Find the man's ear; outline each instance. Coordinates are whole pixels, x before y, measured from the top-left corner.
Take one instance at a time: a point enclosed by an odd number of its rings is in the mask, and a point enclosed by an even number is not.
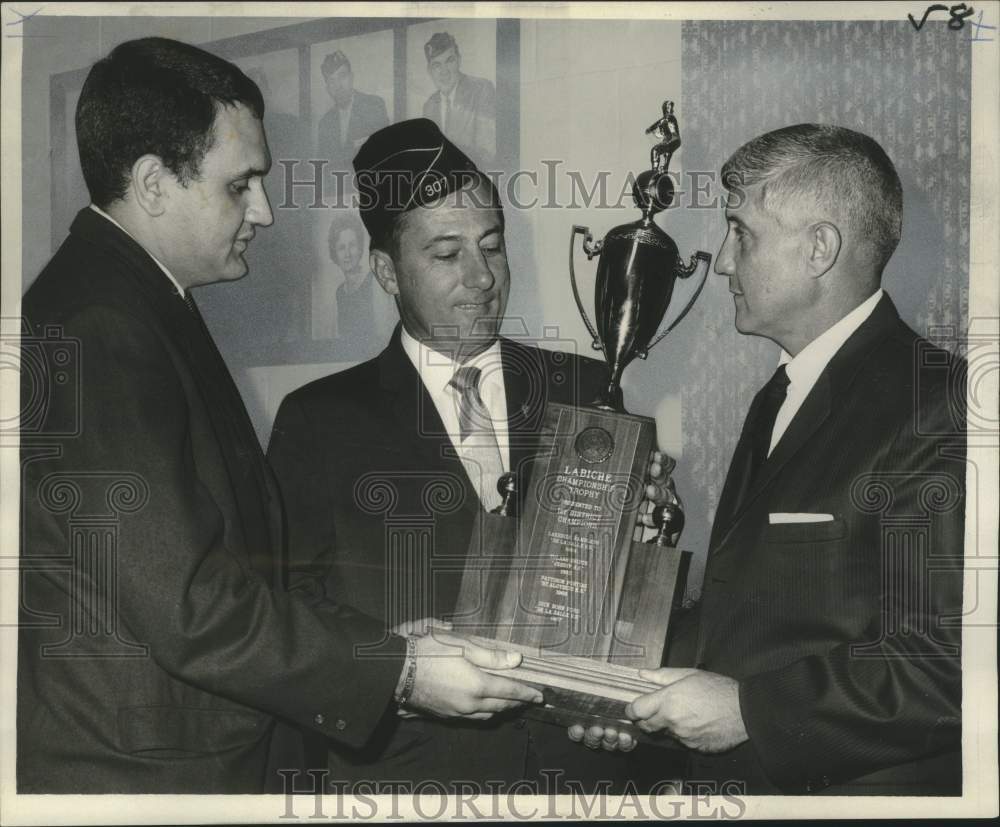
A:
[[[131,190],[137,205],[150,216],[160,216],[166,208],[167,187],[177,180],[159,157],[148,153],[136,160],[131,169]]]
[[[810,246],[807,264],[811,277],[819,278],[832,269],[838,258],[842,244],[842,238],[839,230],[833,223],[823,221],[813,225],[809,229],[808,242]]]
[[[392,259],[386,252],[374,248],[370,253],[370,267],[381,288],[389,295],[398,296],[400,292],[395,269]]]

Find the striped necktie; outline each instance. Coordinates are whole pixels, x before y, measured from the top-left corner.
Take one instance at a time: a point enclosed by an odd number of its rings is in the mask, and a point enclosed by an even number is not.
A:
[[[459,393],[459,411],[460,444],[458,452],[464,466],[475,487],[484,508],[490,511],[500,505],[502,498],[497,489],[498,480],[505,472],[499,446],[489,412],[482,399],[479,388],[481,370],[476,367],[460,367],[448,384]]]

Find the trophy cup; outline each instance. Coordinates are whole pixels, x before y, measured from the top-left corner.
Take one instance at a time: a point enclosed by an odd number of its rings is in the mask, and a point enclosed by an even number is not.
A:
[[[672,102],[665,101],[660,119],[645,131],[659,139],[650,154],[650,168],[637,177],[632,195],[643,216],[637,221],[614,228],[597,243],[588,228],[574,225],[570,238],[569,266],[573,294],[596,349],[603,351],[611,373],[608,384],[588,407],[548,403],[543,424],[545,449],[536,457],[523,507],[510,474],[498,482],[503,504],[492,514],[482,514],[470,546],[453,623],[455,631],[484,645],[520,651],[523,660],[512,676],[541,688],[546,702],[525,712],[555,722],[611,725],[646,740],[674,743],[642,734],[624,718],[625,705],[659,686],[639,678],[638,670],[660,667],[672,608],[682,592],[691,553],[674,548],[684,523],[679,501],[654,509],[657,536],[649,543],[634,540],[636,520],[643,498],[649,456],[656,442],[654,420],[625,412],[620,384],[624,369],[635,357],[642,358],[688,313],[706,282],[711,256],[699,251],[684,265],[673,240],[652,219],[671,204],[674,190],[666,168],[681,142]],[[577,234],[581,234],[587,259],[599,258],[595,293],[596,325],[590,320],[579,294],[573,258]],[[656,332],[672,307],[681,308]]]

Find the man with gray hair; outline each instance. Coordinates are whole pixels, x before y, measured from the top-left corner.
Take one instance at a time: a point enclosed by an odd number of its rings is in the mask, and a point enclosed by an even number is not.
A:
[[[741,147],[723,167],[728,232],[716,260],[716,272],[728,278],[739,332],[769,338],[781,347],[778,369],[750,406],[716,512],[706,569],[694,669],[666,668],[644,674],[664,687],[633,702],[628,714],[647,732],[665,730],[691,749],[690,782],[736,782],[729,792],[945,795],[961,793],[961,630],[964,517],[964,364],[921,339],[903,322],[880,285],[882,273],[901,236],[902,188],[891,160],[873,138],[841,127],[801,124],[766,133]],[[630,748],[631,741],[577,728],[569,734],[593,747]]]

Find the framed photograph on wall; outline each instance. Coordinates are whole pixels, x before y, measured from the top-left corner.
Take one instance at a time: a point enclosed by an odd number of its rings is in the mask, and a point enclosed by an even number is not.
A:
[[[196,296],[224,357],[235,367],[356,361],[379,351],[387,342],[397,316],[369,274],[367,234],[358,229],[351,160],[369,134],[394,121],[426,115],[441,123],[441,89],[448,91],[445,131],[486,169],[516,169],[519,143],[519,22],[515,20],[480,20],[412,18],[329,18],[275,26],[244,35],[198,44],[238,64],[261,88],[265,101],[265,127],[273,164],[265,182],[274,215],[273,225],[260,231],[247,254],[251,272],[237,284],[199,287]],[[77,156],[73,113],[89,67],[53,75],[50,84],[52,237],[53,251],[75,215],[89,200]],[[338,295],[351,312],[370,291],[374,323],[359,337],[351,323],[338,325],[338,320],[356,316],[338,307]]]
[[[437,123],[444,133],[483,169],[494,169],[497,155],[496,114],[497,44],[495,20],[447,20],[415,24],[407,29],[407,117],[426,117]]]

